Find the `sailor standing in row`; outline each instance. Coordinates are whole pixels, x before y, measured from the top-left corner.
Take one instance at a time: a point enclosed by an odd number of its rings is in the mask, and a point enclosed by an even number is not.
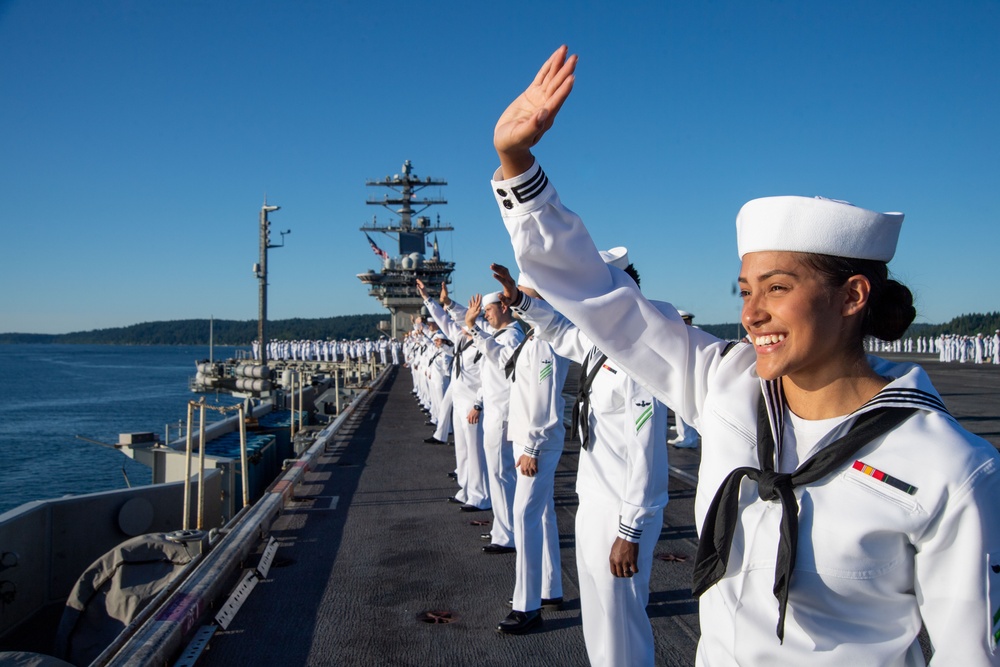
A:
[[[456,479],[460,489],[453,497],[454,501],[462,504],[461,510],[467,512],[487,510],[491,508],[485,454],[483,447],[483,425],[481,417],[483,406],[477,402],[481,386],[481,354],[472,344],[471,336],[462,329],[437,302],[430,298],[422,281],[418,279],[416,283],[428,312],[450,339],[459,341],[456,346],[449,389],[452,399],[452,425],[455,441],[456,465]],[[448,299],[446,289],[442,283],[442,301]]]
[[[470,300],[464,321],[476,347],[484,355],[482,373],[484,446],[489,477],[491,502],[494,516],[490,544],[483,547],[483,552],[490,555],[515,552],[513,529],[513,505],[516,477],[512,444],[508,436],[508,418],[510,399],[510,384],[504,372],[506,363],[524,336],[507,307],[501,303],[497,291],[484,296],[476,295]],[[493,333],[487,333],[476,322],[481,309]]]
[[[654,665],[654,646],[652,629],[646,612],[653,554],[662,526],[663,510],[668,501],[667,408],[605,355],[581,331],[546,303],[519,292],[505,267],[496,265],[493,272],[504,288],[503,301],[514,304],[513,311],[543,339],[550,341],[554,351],[582,364],[574,425],[581,442],[576,488],[579,500],[576,518],[576,556],[584,637],[591,666],[604,667]],[[625,270],[638,285],[638,275],[630,265],[625,247],[600,252],[606,263]]]
[[[498,626],[498,631],[507,634],[520,634],[540,625],[542,606],[557,608],[562,604],[562,577],[558,528],[553,497],[555,472],[563,449],[565,434],[563,419],[565,404],[562,392],[569,366],[568,360],[555,354],[550,343],[533,336],[530,329],[507,363],[505,371],[511,384],[509,431],[518,473],[514,497],[513,520],[516,555],[515,584],[510,613]],[[526,276],[522,274],[522,288],[537,296]]]
[[[453,343],[442,331],[438,330],[432,336],[432,341],[436,349],[430,357],[428,364],[428,383],[430,391],[431,405],[430,422],[444,430],[444,441],[446,441],[451,417],[451,410],[446,397],[450,383],[453,354]]]

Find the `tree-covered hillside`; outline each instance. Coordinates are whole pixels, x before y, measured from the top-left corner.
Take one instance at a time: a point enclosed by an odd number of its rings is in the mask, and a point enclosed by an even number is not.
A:
[[[209,340],[209,319],[184,320],[142,323],[125,327],[61,334],[40,334],[0,333],[0,344],[9,343],[113,344],[120,345],[188,345],[207,344]],[[388,320],[388,314],[366,314],[326,318],[275,320],[268,323],[268,338],[273,339],[303,340],[352,339],[375,338],[379,336],[378,322]],[[944,333],[964,335],[991,334],[1000,327],[1000,312],[961,315],[944,324],[913,324],[903,337],[934,336]],[[214,343],[221,345],[249,345],[257,336],[257,321],[214,320]],[[699,327],[722,339],[736,339],[738,330],[736,323],[718,324],[706,324],[696,323]]]
[[[210,324],[208,319],[196,319],[143,323],[124,327],[63,334],[28,334],[8,333],[0,334],[0,343],[114,344],[119,345],[190,345],[209,343]],[[326,318],[277,320],[269,321],[267,335],[269,339],[312,340],[374,338],[379,337],[378,322],[389,319],[387,314],[367,314]],[[214,342],[219,345],[247,345],[257,338],[257,321],[215,320],[213,326]]]

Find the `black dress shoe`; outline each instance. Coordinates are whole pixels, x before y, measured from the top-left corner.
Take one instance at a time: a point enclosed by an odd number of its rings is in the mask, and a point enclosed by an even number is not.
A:
[[[429,444],[434,444],[441,445],[448,444],[444,441],[439,440],[432,436],[424,439],[424,443]]]
[[[464,506],[464,503],[453,496],[454,497],[450,497],[447,499],[449,503],[460,504]]]
[[[475,512],[486,511],[476,506],[467,504],[463,504],[459,509],[463,512]]]
[[[457,473],[453,471],[448,473],[448,477],[457,480]]]
[[[561,610],[563,602],[563,597],[558,597],[556,598],[541,598],[541,604],[542,608],[556,611]],[[513,606],[513,600],[512,598],[508,600],[508,606]]]
[[[528,632],[542,624],[541,609],[527,612],[515,611],[511,611],[505,619],[498,624],[497,631],[504,634],[522,634]]]
[[[482,551],[487,554],[500,554],[515,553],[516,551],[515,547],[496,544],[492,543],[483,547],[482,546]]]

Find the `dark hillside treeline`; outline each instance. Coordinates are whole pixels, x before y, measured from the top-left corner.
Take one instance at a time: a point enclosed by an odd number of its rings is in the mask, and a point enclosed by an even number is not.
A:
[[[208,319],[196,319],[143,323],[129,326],[63,334],[34,334],[0,333],[0,344],[24,343],[141,345],[199,345],[209,343],[210,324]],[[310,319],[269,320],[267,334],[269,339],[310,340],[378,338],[378,322],[389,319],[387,314],[367,314]],[[257,338],[257,321],[214,320],[214,342],[218,345],[248,345]]]
[[[207,344],[209,339],[209,320],[198,319],[143,323],[124,327],[63,334],[38,334],[0,333],[0,344],[27,343],[144,345],[192,345]],[[365,314],[333,317],[329,318],[276,320],[268,322],[268,338],[273,339],[300,340],[353,339],[376,338],[380,335],[377,327],[379,322],[388,319],[388,314]],[[943,333],[962,335],[990,335],[1000,327],[1000,312],[961,315],[944,324],[914,324],[907,331],[903,338],[920,336],[933,337]],[[257,321],[215,320],[214,325],[214,342],[219,345],[249,345],[257,336]],[[700,328],[722,339],[736,339],[738,330],[736,323],[718,324],[699,324]]]
[[[919,336],[935,337],[941,334],[949,334],[973,336],[979,332],[984,336],[991,335],[1000,328],[1000,312],[964,314],[944,324],[916,324],[911,326],[906,335],[914,337]]]
[[[978,333],[991,336],[996,330],[1000,329],[1000,312],[965,314],[954,318],[949,322],[941,324],[915,323],[908,328],[902,338],[936,337],[942,334],[948,334],[972,336]],[[717,337],[730,340],[736,338],[737,323],[730,324],[696,325]],[[740,336],[746,333],[741,327]]]

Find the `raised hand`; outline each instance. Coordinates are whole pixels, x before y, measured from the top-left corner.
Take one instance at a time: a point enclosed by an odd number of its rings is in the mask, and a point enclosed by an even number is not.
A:
[[[416,286],[421,297],[426,300],[428,297],[428,295],[423,281],[418,278],[416,280]]]
[[[500,298],[502,303],[509,307],[518,299],[518,288],[509,271],[505,266],[495,263],[490,266],[494,278],[503,286],[503,292]]]
[[[451,303],[447,287],[447,283],[443,281],[441,285],[439,300],[442,305],[446,307]]]
[[[511,178],[527,171],[534,162],[530,150],[553,125],[555,118],[571,91],[575,80],[574,73],[578,57],[574,55],[567,57],[568,48],[564,45],[555,51],[543,65],[530,85],[505,110],[496,124],[494,135],[494,145],[499,157],[504,178]]]
[[[465,315],[465,322],[467,327],[471,330],[475,327],[477,318],[479,315],[481,310],[482,298],[480,294],[475,294],[470,300],[468,304],[468,309]]]

